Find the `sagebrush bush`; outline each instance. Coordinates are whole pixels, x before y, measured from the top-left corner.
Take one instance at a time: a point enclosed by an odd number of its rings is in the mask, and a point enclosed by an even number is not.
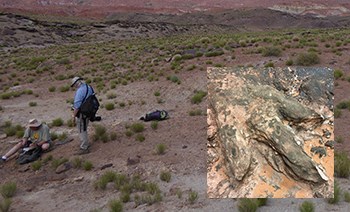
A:
[[[61,118],[57,118],[57,119],[52,120],[52,126],[58,126],[56,127],[61,126],[65,123],[64,122]]]
[[[268,46],[270,47],[265,47],[262,51],[262,56],[266,57],[273,56],[280,56],[282,52],[282,50],[278,47],[272,46]]]
[[[320,59],[318,55],[316,53],[312,52],[308,53],[303,53],[299,54],[297,58],[296,59],[296,65],[307,66],[315,65],[316,64],[320,63]]]
[[[109,202],[110,210],[112,212],[122,212],[123,210],[123,206],[122,202],[121,202],[118,200],[113,200]]]
[[[304,201],[300,206],[299,208],[300,212],[314,212],[315,208],[314,210],[314,203],[310,201]]]
[[[135,123],[130,126],[132,131],[136,133],[139,133],[144,131],[144,125],[141,123]]]
[[[155,130],[158,128],[158,121],[152,121],[151,124],[151,128]]]
[[[136,140],[140,142],[143,142],[145,140],[145,136],[141,134],[137,134],[136,136]]]
[[[104,126],[97,124],[95,125],[94,126],[94,131],[93,140],[96,141],[103,141],[101,142],[105,143],[109,141],[109,137],[106,129]]]
[[[207,95],[207,92],[201,91],[202,90],[198,91],[197,91],[191,99],[191,101],[193,104],[197,104],[201,103],[203,98]]]
[[[334,172],[335,176],[342,178],[348,178],[350,175],[350,160],[346,152],[335,152],[334,159]]]
[[[156,152],[159,156],[160,155],[164,154],[166,149],[166,145],[161,143],[162,144],[157,144],[156,147]]]
[[[198,193],[195,191],[190,191],[188,197],[188,202],[189,200],[190,204],[194,204],[195,202],[198,198]]]
[[[92,169],[93,167],[93,165],[91,161],[83,161],[82,164],[83,169],[86,171],[88,171]]]
[[[334,186],[334,196],[333,198],[329,198],[327,201],[329,202],[327,203],[334,204],[335,204],[339,202],[341,197],[341,191],[342,193],[341,189],[335,181]]]
[[[167,171],[162,171],[160,174],[160,178],[161,180],[166,182],[170,182],[171,178],[171,173]]]
[[[110,102],[111,103],[106,103],[105,108],[107,110],[113,110],[115,107],[114,103]]]
[[[8,212],[10,209],[10,205],[11,207],[12,202],[10,198],[5,198],[1,201],[0,202],[0,211],[3,212]]]
[[[255,200],[257,199],[242,198],[240,200],[239,198],[238,206],[237,204],[238,210],[240,212],[253,212],[257,211],[258,207],[258,202]]]
[[[34,171],[36,171],[40,169],[42,165],[42,162],[39,160],[36,161],[31,164],[31,166]]]
[[[17,188],[17,186],[15,182],[9,182],[2,184],[0,188],[0,192],[3,197],[6,198],[10,198],[14,196],[16,192]]]

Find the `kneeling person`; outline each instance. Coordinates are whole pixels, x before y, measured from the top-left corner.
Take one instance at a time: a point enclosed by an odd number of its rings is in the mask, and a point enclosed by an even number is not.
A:
[[[26,129],[22,140],[20,141],[1,158],[2,161],[6,161],[6,160],[20,149],[26,147],[26,146],[33,147],[40,147],[43,151],[48,150],[51,146],[52,144],[50,136],[49,128],[46,124],[42,123],[36,119],[30,119],[29,122],[27,129]]]

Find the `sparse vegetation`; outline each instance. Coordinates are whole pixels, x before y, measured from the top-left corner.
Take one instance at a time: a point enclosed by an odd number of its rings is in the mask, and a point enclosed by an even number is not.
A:
[[[110,211],[113,212],[122,212],[123,210],[123,206],[122,202],[121,202],[118,200],[112,200],[112,202],[111,200],[109,204],[110,208]]]
[[[267,57],[272,56],[276,56],[276,57],[280,56],[282,52],[280,48],[273,46],[268,46],[270,47],[265,47],[262,52],[262,56]]]
[[[296,59],[296,65],[304,66],[308,66],[315,65],[320,63],[320,59],[318,55],[316,53],[312,52],[308,53],[303,53],[299,54],[297,58]]]
[[[63,122],[62,118],[58,118],[53,120],[52,121],[51,125],[56,127],[61,126],[64,124],[64,120]]]
[[[57,169],[57,167],[69,161],[68,160],[67,158],[59,158],[57,159],[52,159],[52,160],[51,164],[54,169]]]
[[[154,131],[155,130],[158,128],[158,121],[152,121],[151,123],[151,127]]]
[[[334,198],[330,198],[326,201],[328,201],[328,203],[332,204],[336,204],[340,201],[341,195],[341,189],[337,183],[335,181],[334,186]]]
[[[161,180],[166,182],[170,182],[171,178],[171,173],[167,171],[162,171],[160,174],[160,178]]]
[[[345,193],[344,191],[344,201],[350,203],[350,193],[346,191]]]
[[[131,125],[131,130],[136,133],[139,133],[144,131],[144,125],[141,123],[135,123]]]
[[[3,212],[8,212],[10,209],[10,205],[11,207],[12,202],[10,198],[5,198],[1,201],[0,202],[0,211]]]
[[[10,198],[14,196],[16,192],[17,188],[17,184],[14,182],[9,182],[2,184],[0,188],[0,192],[3,197],[6,198]]]
[[[334,77],[336,80],[341,78],[344,74],[342,70],[337,69],[335,70],[334,71]]]
[[[42,164],[43,163],[39,160],[35,161],[31,164],[32,169],[35,171],[39,170],[41,168]]]
[[[346,152],[337,152],[336,150],[334,157],[334,172],[335,176],[342,178],[348,178],[350,175],[350,160]]]
[[[103,141],[101,142],[105,143],[109,141],[109,137],[106,129],[104,126],[97,124],[95,125],[94,126],[94,131],[93,140],[96,141]]]
[[[258,201],[257,203],[256,199],[243,198],[239,200],[238,204],[238,208],[239,212],[253,212],[257,211],[258,207]]]
[[[198,193],[195,191],[190,191],[188,197],[188,202],[189,200],[190,204],[194,204],[195,202],[198,198]]]
[[[166,145],[161,143],[159,144],[157,144],[156,147],[156,152],[159,156],[160,155],[164,154],[166,149]]]
[[[145,140],[145,136],[141,134],[137,134],[136,136],[136,140],[140,142],[143,142]]]
[[[29,106],[32,107],[38,106],[37,105],[37,103],[35,102],[29,102]]]
[[[112,110],[114,110],[115,106],[114,103],[110,102],[105,104],[105,109],[109,111]]]
[[[304,201],[300,206],[299,208],[300,212],[313,212],[315,211],[314,204],[310,201]]]
[[[198,104],[201,103],[203,98],[207,95],[207,92],[202,91],[200,90],[201,91],[196,91],[195,95],[191,98],[191,102],[194,104]]]
[[[197,109],[189,111],[189,115],[192,116],[198,116],[202,115],[202,110],[200,109]]]
[[[83,169],[86,171],[88,171],[92,169],[93,167],[93,165],[91,161],[83,161],[82,164]]]

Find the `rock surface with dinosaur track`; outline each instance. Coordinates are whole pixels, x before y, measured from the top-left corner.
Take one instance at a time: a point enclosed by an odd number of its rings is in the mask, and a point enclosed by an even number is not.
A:
[[[276,198],[289,197],[329,197],[333,195],[333,149],[325,144],[333,139],[333,73],[331,69],[325,68],[282,68],[258,70],[252,69],[208,68],[208,126],[208,152],[209,156],[208,165],[208,193],[210,197],[272,197]]]

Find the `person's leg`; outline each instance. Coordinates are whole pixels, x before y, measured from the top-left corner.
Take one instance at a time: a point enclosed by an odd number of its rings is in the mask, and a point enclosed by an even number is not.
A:
[[[88,138],[87,127],[88,129],[89,120],[87,119],[84,121],[81,114],[80,115],[77,122],[79,134],[81,143],[80,148],[81,149],[85,150],[88,149],[89,145]]]
[[[22,141],[19,142],[6,153],[2,158],[6,160],[7,159],[15,153],[21,148],[23,147]]]

